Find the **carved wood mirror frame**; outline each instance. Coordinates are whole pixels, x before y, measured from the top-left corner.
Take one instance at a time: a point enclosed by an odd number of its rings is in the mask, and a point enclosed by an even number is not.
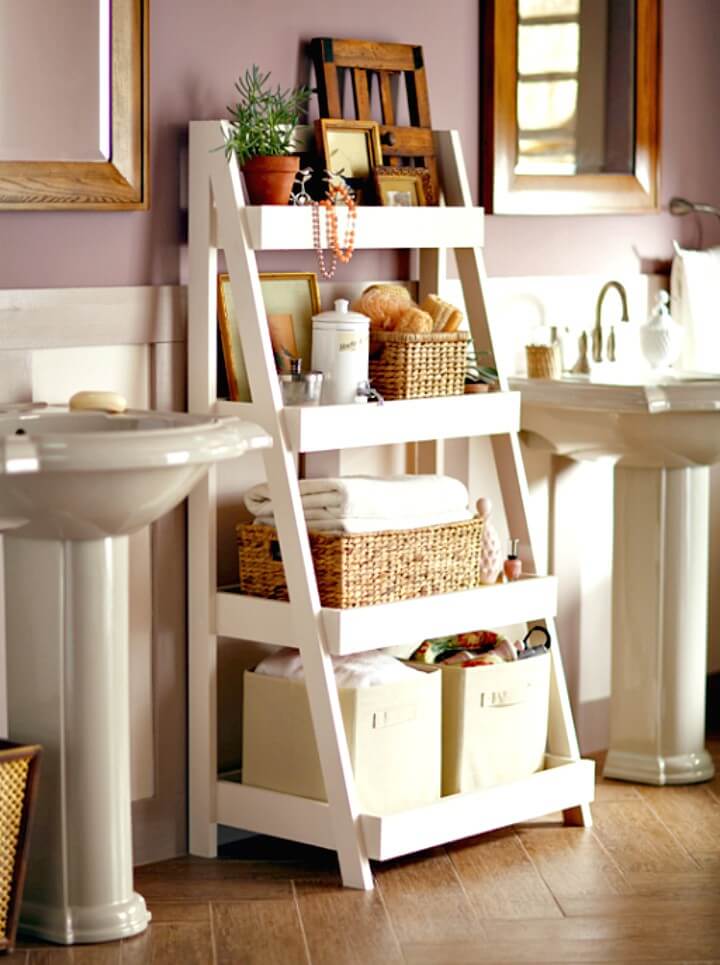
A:
[[[481,82],[482,182],[483,204],[490,214],[576,214],[649,212],[658,209],[659,136],[660,0],[636,0],[635,130],[634,171],[629,174],[530,175],[515,173],[518,136],[516,96],[518,15],[516,0],[481,0]]]
[[[111,155],[109,161],[0,161],[0,210],[102,210],[145,209],[149,207],[148,152],[148,65],[149,49],[148,36],[149,0],[112,0]]]

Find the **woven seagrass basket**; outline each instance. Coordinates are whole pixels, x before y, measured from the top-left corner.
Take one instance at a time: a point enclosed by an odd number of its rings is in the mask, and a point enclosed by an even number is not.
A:
[[[555,345],[550,346],[529,344],[525,346],[527,366],[527,373],[529,378],[548,379],[561,379],[562,371],[559,348]]]
[[[359,534],[342,534],[309,531],[309,538],[322,606],[334,608],[351,608],[463,590],[480,585],[482,520],[477,519],[410,530],[396,530]],[[251,523],[237,524],[241,590],[245,594],[279,600],[288,600],[288,592],[276,529]]]
[[[26,745],[0,740],[0,953],[13,951],[26,872],[29,829],[36,796],[40,747],[36,745]]]
[[[469,334],[464,332],[418,334],[393,332],[373,332],[369,371],[370,379],[374,388],[387,400],[433,397],[463,394],[466,369],[466,354]]]

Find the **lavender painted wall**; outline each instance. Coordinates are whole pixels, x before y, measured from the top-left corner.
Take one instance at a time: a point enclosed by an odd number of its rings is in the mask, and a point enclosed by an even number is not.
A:
[[[360,3],[333,6],[319,0],[242,0],[151,0],[152,206],[150,212],[94,213],[0,212],[0,288],[70,287],[175,283],[183,279],[183,226],[179,208],[178,164],[188,120],[223,116],[237,74],[254,61],[273,72],[273,79],[286,85],[305,78],[301,41],[315,35],[369,37],[418,43],[424,45],[434,124],[460,130],[473,189],[478,188],[478,0],[393,0],[364,0]],[[720,127],[715,118],[720,87],[720,13],[718,0],[663,0],[662,207],[674,193],[720,204]],[[691,246],[697,241],[698,220],[661,215],[544,218],[494,217],[487,219],[487,257],[490,274],[525,275],[581,273],[612,274],[639,270],[638,254],[646,259],[670,258],[673,237]],[[366,254],[359,266],[365,278],[396,274],[401,261]],[[720,241],[720,229],[706,219],[704,241]]]

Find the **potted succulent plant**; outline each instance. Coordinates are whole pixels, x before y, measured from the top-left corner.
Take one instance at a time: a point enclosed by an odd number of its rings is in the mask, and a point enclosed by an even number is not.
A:
[[[498,375],[491,353],[483,351],[476,352],[470,340],[469,346],[464,390],[466,394],[492,391],[498,384]]]
[[[254,204],[286,204],[299,166],[299,157],[292,154],[294,130],[306,110],[311,91],[305,87],[283,90],[279,87],[273,89],[267,85],[271,73],[262,74],[257,65],[253,65],[235,84],[238,100],[234,107],[228,106],[231,119],[230,128],[225,144],[226,155],[230,156],[234,153],[243,172],[250,201]]]

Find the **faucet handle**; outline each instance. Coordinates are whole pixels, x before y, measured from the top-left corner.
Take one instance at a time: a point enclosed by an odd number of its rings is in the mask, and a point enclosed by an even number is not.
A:
[[[607,341],[606,350],[606,359],[611,362],[616,362],[616,339],[614,326],[611,326]]]

